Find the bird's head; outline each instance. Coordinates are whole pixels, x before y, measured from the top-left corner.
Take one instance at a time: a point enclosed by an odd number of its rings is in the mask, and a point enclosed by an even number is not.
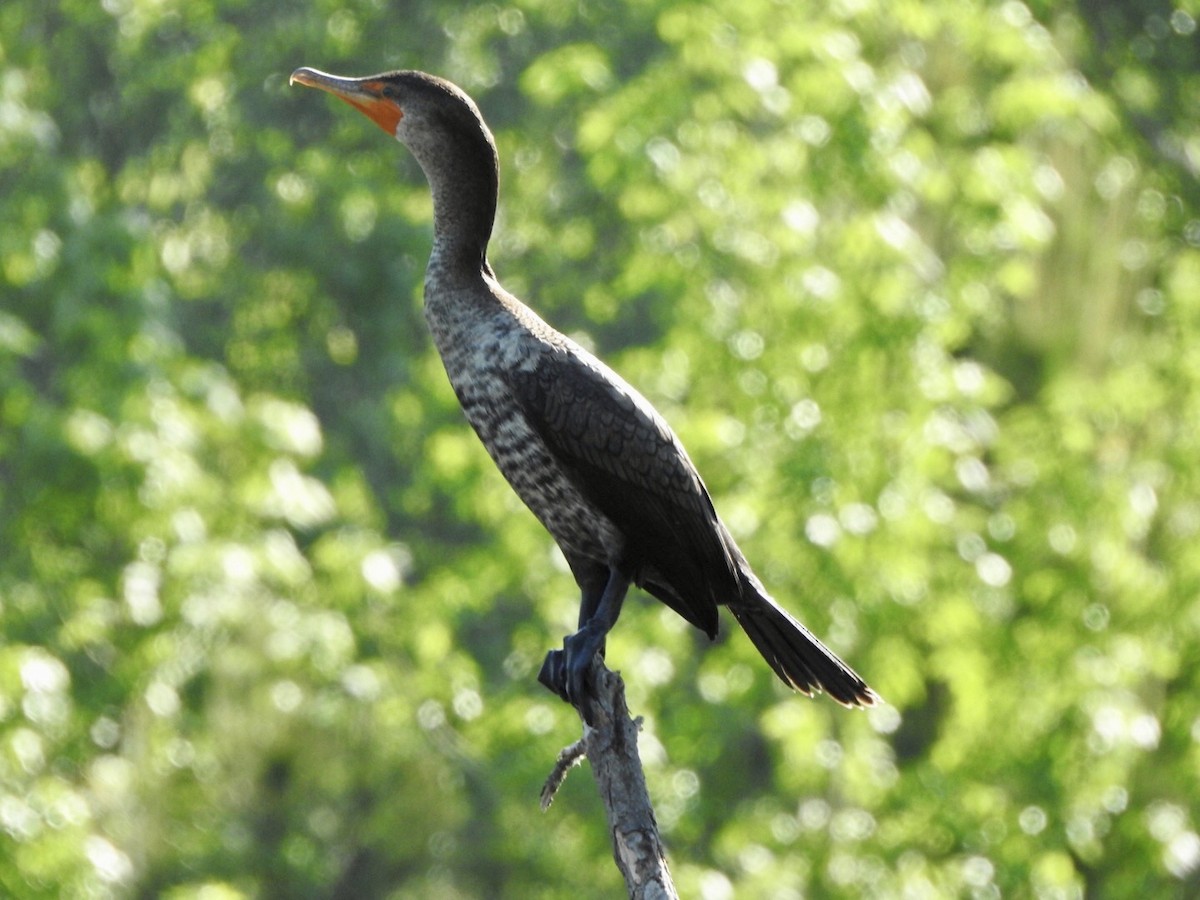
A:
[[[446,80],[416,70],[397,71],[357,78],[335,76],[310,68],[299,68],[291,74],[290,82],[325,90],[359,110],[409,149],[426,175],[433,192],[436,234],[443,243],[454,242],[468,248],[471,260],[484,256],[494,217],[498,184],[498,160],[495,142],[475,103],[460,89]]]
[[[491,137],[474,102],[460,88],[445,80],[419,71],[403,70],[356,78],[346,78],[305,67],[294,70],[288,82],[325,90],[361,111],[386,132],[410,147],[425,140],[484,135],[490,144]]]

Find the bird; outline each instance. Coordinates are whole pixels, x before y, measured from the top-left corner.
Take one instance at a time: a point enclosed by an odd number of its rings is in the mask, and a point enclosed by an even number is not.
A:
[[[433,244],[424,279],[424,314],[451,385],[467,419],[504,477],[557,543],[582,594],[576,632],[565,637],[562,649],[549,651],[537,679],[578,710],[588,724],[594,723],[594,672],[631,585],[638,586],[713,639],[718,633],[718,607],[725,606],[781,681],[805,695],[823,692],[847,707],[871,707],[880,699],[861,677],[769,595],[715,509],[711,496],[679,438],[650,402],[596,356],[554,328],[501,286],[487,256],[498,202],[499,160],[495,141],[476,103],[461,88],[442,78],[416,70],[391,71],[365,77],[341,77],[304,66],[293,71],[288,82],[326,91],[362,112],[410,151],[429,182],[433,203]]]

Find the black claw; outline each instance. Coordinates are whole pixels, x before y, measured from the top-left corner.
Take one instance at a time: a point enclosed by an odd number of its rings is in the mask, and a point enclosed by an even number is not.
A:
[[[591,675],[592,669],[591,660],[582,658],[568,658],[566,675],[567,681],[566,685],[568,694],[572,701],[577,705],[591,697],[592,693]]]
[[[593,668],[589,665],[584,667],[573,667],[568,672],[568,690],[573,705],[583,716],[586,722],[590,725],[594,724],[594,717],[592,713],[594,702],[594,694],[590,677]]]
[[[547,654],[538,676],[538,681],[545,687],[565,701],[570,702],[566,684],[564,650],[551,650]]]

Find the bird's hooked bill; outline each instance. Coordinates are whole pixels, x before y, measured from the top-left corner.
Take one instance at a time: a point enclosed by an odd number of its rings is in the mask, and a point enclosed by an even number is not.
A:
[[[345,78],[307,67],[302,67],[295,70],[289,78],[289,86],[296,83],[326,91],[361,111],[379,125],[382,130],[394,136],[398,125],[403,116],[403,111],[397,102],[385,94],[383,81],[377,77],[355,78]]]

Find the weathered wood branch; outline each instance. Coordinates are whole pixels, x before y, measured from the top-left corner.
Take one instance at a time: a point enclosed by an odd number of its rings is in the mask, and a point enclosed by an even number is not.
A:
[[[578,764],[584,756],[589,760],[605,810],[612,840],[614,859],[624,878],[630,900],[679,900],[673,884],[646,785],[637,746],[640,721],[631,719],[625,700],[624,684],[619,675],[597,661],[594,671],[595,694],[593,710],[594,726],[583,724],[583,737],[562,752],[542,791],[542,809],[547,808],[572,767]]]

